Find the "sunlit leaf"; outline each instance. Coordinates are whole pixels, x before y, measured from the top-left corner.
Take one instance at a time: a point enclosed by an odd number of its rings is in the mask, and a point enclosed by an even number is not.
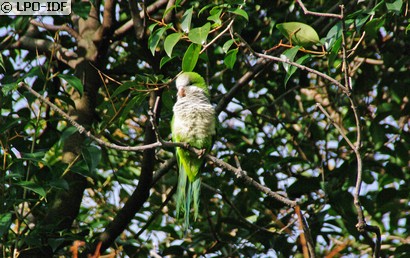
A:
[[[197,44],[202,45],[207,42],[206,41],[211,26],[210,23],[207,23],[201,27],[197,28],[191,29],[188,35],[189,39],[194,43]]]
[[[233,49],[228,51],[224,59],[224,63],[228,69],[233,69],[234,65],[236,61],[236,57],[238,52],[238,49]]]
[[[222,24],[221,17],[222,13],[222,9],[218,6],[217,6],[213,8],[212,9],[210,12],[210,16],[207,17],[207,21],[208,20],[213,22],[218,26]]]
[[[186,72],[188,72],[193,71],[193,70],[195,67],[198,60],[201,48],[201,45],[195,44],[196,43],[191,43],[184,55],[182,62],[182,70]]]
[[[14,83],[5,84],[1,86],[1,89],[4,95],[6,95],[16,90],[17,90],[18,86],[18,83],[20,82],[12,82]]]
[[[182,15],[181,24],[181,29],[184,31],[182,32],[188,33],[190,31],[192,16],[193,11],[193,7],[189,8],[191,9],[186,10],[183,16]]]
[[[403,0],[396,0],[391,3],[386,2],[385,4],[386,4],[387,9],[389,12],[393,12],[398,15],[400,14],[402,6],[403,6]]]
[[[226,41],[223,46],[222,48],[225,53],[227,53],[229,49],[232,45],[234,42],[234,41],[235,40],[231,39],[227,41]]]
[[[148,40],[148,42],[149,48],[153,56],[155,55],[155,52],[160,40],[162,36],[166,30],[168,28],[164,27],[161,27],[153,32],[150,36]]]
[[[229,10],[229,12],[233,13],[244,18],[248,21],[249,19],[247,12],[240,8],[236,8],[236,9]]]
[[[164,48],[166,53],[170,58],[172,56],[172,52],[174,47],[178,42],[180,39],[182,35],[181,33],[173,33],[169,35],[165,38],[164,44]]]
[[[342,26],[341,22],[339,22],[333,26],[328,32],[324,40],[325,42],[325,48],[327,49],[331,49],[337,40],[341,39],[342,33]]]
[[[316,31],[310,26],[306,24],[298,22],[288,22],[284,23],[278,24],[276,26],[281,32],[292,44],[297,45],[304,47],[308,47],[319,43],[319,37]]]
[[[290,61],[294,61],[294,57],[295,57],[300,48],[300,47],[297,46],[286,50],[282,53],[283,57],[287,58]],[[282,63],[282,64],[286,72],[289,73],[289,72],[291,65],[287,63],[283,62]]]

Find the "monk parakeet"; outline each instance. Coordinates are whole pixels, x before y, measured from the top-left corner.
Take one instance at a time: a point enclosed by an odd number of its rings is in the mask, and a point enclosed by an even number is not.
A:
[[[210,102],[210,94],[204,79],[198,74],[194,72],[184,72],[176,78],[177,100],[173,108],[173,118],[171,124],[172,138],[173,142],[182,142],[187,143],[192,147],[203,150],[205,154],[210,151],[216,131],[215,130],[215,111]],[[198,217],[199,197],[201,181],[200,176],[200,171],[204,164],[204,158],[182,148],[176,147],[176,155],[179,172],[176,200],[177,218],[181,209],[184,213],[185,230],[189,227],[189,214],[191,210],[191,204],[193,201],[194,219]]]

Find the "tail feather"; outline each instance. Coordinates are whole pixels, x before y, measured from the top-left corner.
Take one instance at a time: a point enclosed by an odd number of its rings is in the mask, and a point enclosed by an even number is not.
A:
[[[181,211],[184,213],[184,227],[186,231],[189,227],[190,223],[190,218],[191,204],[193,201],[194,219],[195,221],[198,217],[199,209],[199,199],[201,183],[201,179],[199,177],[195,177],[192,182],[191,179],[186,171],[188,167],[192,173],[192,164],[185,164],[184,160],[180,160],[180,157],[177,156],[179,167],[179,173],[177,190],[176,201],[176,215],[178,219]]]
[[[198,216],[199,206],[199,199],[201,184],[201,180],[198,176],[198,178],[196,178],[194,182],[190,183],[192,184],[192,189],[194,213],[194,219],[196,220]]]
[[[185,212],[185,203],[183,206],[182,204],[186,202],[186,190],[187,176],[184,169],[180,165],[179,173],[177,190],[176,203],[176,215],[178,219],[179,217],[180,210],[184,210],[182,211]]]
[[[185,211],[184,215],[185,229],[186,231],[188,229],[190,224],[189,221],[190,210],[192,194],[192,183],[190,182],[188,182],[187,196],[185,204]]]

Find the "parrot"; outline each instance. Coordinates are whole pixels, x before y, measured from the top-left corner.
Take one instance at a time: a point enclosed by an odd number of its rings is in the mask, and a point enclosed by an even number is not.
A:
[[[191,203],[193,203],[194,221],[198,218],[199,199],[201,183],[200,172],[205,163],[204,154],[211,150],[216,132],[216,121],[215,110],[210,101],[210,93],[203,77],[195,72],[183,72],[176,78],[177,100],[173,107],[173,117],[171,121],[171,125],[172,141],[176,143],[186,143],[190,146],[201,150],[202,154],[199,156],[187,150],[180,147],[176,147],[176,158],[179,172],[176,196],[176,215],[178,219],[180,211],[184,211],[184,224],[185,232],[188,228],[191,209]]]

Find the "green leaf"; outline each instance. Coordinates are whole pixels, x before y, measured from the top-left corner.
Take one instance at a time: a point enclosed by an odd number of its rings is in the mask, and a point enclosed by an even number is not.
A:
[[[149,26],[148,27],[148,31],[152,34],[155,28],[158,24],[159,23],[154,23]]]
[[[147,93],[143,92],[137,92],[137,94],[131,99],[122,112],[121,116],[119,120],[119,124],[123,124],[125,120],[126,120],[131,109],[134,108],[139,107],[147,95]]]
[[[97,167],[101,159],[101,149],[96,146],[92,145],[91,145],[84,148],[82,150],[82,155],[88,167],[90,172],[93,172]]]
[[[341,38],[342,34],[342,26],[341,22],[339,22],[333,26],[328,32],[325,38],[325,48],[330,50],[337,40]]]
[[[276,26],[285,37],[293,44],[298,45],[304,47],[308,47],[316,44],[320,42],[319,37],[316,31],[310,26],[306,24],[298,22],[289,22],[285,23],[277,24]]]
[[[297,67],[294,66],[283,62],[282,64],[284,68],[287,73],[286,74],[284,84],[286,88],[286,86],[288,81],[292,75],[296,72],[297,68]],[[299,46],[284,51],[282,55],[284,55],[289,61],[293,61],[300,48]],[[308,55],[304,55],[303,57],[299,58],[296,62],[296,63],[301,64],[307,59],[311,56]]]
[[[233,69],[235,63],[237,58],[236,58],[238,51],[238,49],[233,49],[228,51],[224,59],[224,63],[228,69]]]
[[[113,98],[125,91],[136,86],[137,83],[134,81],[126,81],[128,82],[124,82],[123,84],[116,88],[116,89],[111,96]]]
[[[73,13],[79,16],[84,19],[87,19],[91,8],[91,6],[90,2],[86,1],[74,1],[72,4],[71,9],[72,7],[72,13]]]
[[[69,185],[67,181],[65,179],[61,178],[56,178],[58,179],[51,180],[49,183],[50,186],[53,187],[61,189],[67,190],[69,189]]]
[[[403,0],[395,0],[395,1],[391,3],[387,3],[386,1],[386,7],[389,12],[393,12],[397,15],[399,15],[400,14],[403,3]]]
[[[8,231],[12,222],[12,213],[3,213],[1,214],[0,215],[0,236],[4,236]]]
[[[36,66],[31,69],[30,70],[27,74],[25,74],[23,78],[38,77],[44,80],[45,78],[44,74],[41,68],[43,67],[40,66]]]
[[[10,84],[5,84],[1,86],[1,89],[4,95],[10,94],[9,93],[14,91],[17,90],[18,86],[18,82],[19,84],[18,80],[17,82],[9,83]]]
[[[209,22],[207,23],[201,27],[192,29],[189,33],[188,36],[188,37],[192,42],[196,44],[203,45],[206,41],[209,32],[211,27],[211,25]]]
[[[222,14],[222,9],[218,6],[216,6],[212,8],[210,12],[210,16],[206,18],[209,21],[215,22],[213,23],[218,26],[222,24],[221,18],[220,18]]]
[[[230,12],[237,15],[242,17],[244,18],[248,21],[249,19],[248,14],[242,9],[238,7],[238,8],[231,10],[228,11]]]
[[[384,26],[386,19],[383,15],[382,17],[376,18],[375,18],[367,23],[366,24],[364,28],[366,35],[367,38],[377,38],[378,36],[379,29]]]
[[[77,128],[73,126],[71,126],[66,128],[65,128],[62,133],[60,139],[61,142],[63,142],[67,139],[72,135],[77,132]]]
[[[338,56],[339,51],[341,47],[342,42],[342,38],[340,37],[333,45],[328,58],[329,65],[329,69],[332,69],[336,59]]]
[[[215,6],[215,4],[211,3],[213,4],[209,4],[205,6],[198,12],[198,16],[202,15],[201,14],[201,13],[210,8],[213,7],[213,9],[215,8],[219,8],[219,6]]]
[[[79,92],[81,96],[83,95],[84,87],[80,79],[72,75],[66,74],[58,74],[58,77],[64,80],[70,85],[73,87]]]
[[[172,57],[165,56],[161,58],[160,63],[160,69],[167,63],[175,58],[175,57],[176,56]]]
[[[170,57],[172,56],[172,52],[174,47],[178,42],[180,39],[182,35],[181,33],[177,32],[178,33],[173,33],[169,35],[165,38],[164,44],[164,48],[167,55]]]
[[[24,188],[34,192],[38,194],[43,197],[47,196],[46,195],[46,192],[43,187],[39,186],[38,184],[31,181],[19,181],[21,182],[16,182],[15,184],[20,186]]]
[[[162,18],[165,18],[167,14],[173,10],[174,9],[176,9],[176,5],[173,5],[171,6],[165,10],[162,16]]]
[[[182,17],[181,22],[181,29],[184,31],[182,32],[188,33],[190,31],[192,16],[193,11],[193,7],[192,7],[186,11]]]
[[[148,42],[149,48],[153,56],[155,56],[155,52],[159,42],[162,36],[168,27],[161,27],[153,32],[150,36],[148,40]]]
[[[379,150],[384,145],[385,141],[385,131],[383,127],[383,126],[376,122],[374,122],[370,125],[369,130],[370,134],[371,133],[372,138],[372,142],[374,145],[374,150]]]
[[[13,121],[9,121],[5,122],[4,119],[0,125],[0,134],[2,134],[4,133],[11,128],[13,128],[13,127],[23,123],[27,121],[26,119],[22,118],[19,118],[15,119],[11,120]]]
[[[231,39],[227,41],[226,41],[223,46],[222,48],[225,53],[227,53],[229,49],[232,45],[234,42],[234,41],[235,40]]]
[[[193,71],[195,67],[198,60],[201,48],[201,45],[195,44],[196,43],[191,43],[184,55],[182,62],[182,70],[185,72],[189,72]]]
[[[0,54],[0,67],[4,70],[2,71],[6,72],[6,69],[4,63],[3,57],[1,53]]]
[[[301,47],[297,46],[290,49],[288,49],[281,54],[288,59],[290,60],[288,61],[294,61],[294,57],[295,57],[300,48]],[[282,62],[282,64],[286,72],[289,73],[291,65],[284,62]]]

